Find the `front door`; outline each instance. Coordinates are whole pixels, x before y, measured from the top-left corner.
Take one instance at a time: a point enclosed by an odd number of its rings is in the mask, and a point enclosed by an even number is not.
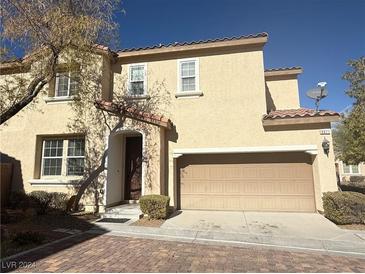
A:
[[[142,175],[142,135],[137,137],[127,137],[126,140],[125,168],[125,200],[137,200],[141,197]]]

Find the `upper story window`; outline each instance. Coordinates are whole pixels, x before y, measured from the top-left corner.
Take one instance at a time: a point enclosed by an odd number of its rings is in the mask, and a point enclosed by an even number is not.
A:
[[[359,166],[357,165],[348,165],[344,163],[343,164],[343,173],[346,174],[359,174]]]
[[[195,92],[199,91],[199,63],[198,59],[194,58],[195,59],[185,59],[179,60],[178,65],[178,78],[179,76],[178,83],[178,92]]]
[[[146,64],[133,64],[129,66],[129,80],[128,91],[129,95],[137,96],[140,95],[145,95],[147,92],[147,85],[146,68],[147,68]]]
[[[57,73],[56,78],[55,97],[69,97],[74,95],[77,93],[78,83],[78,74],[75,72],[64,72],[60,73]]]
[[[84,138],[72,138],[68,139],[47,139],[43,140],[42,163],[42,176],[79,176],[83,175],[84,171],[85,145]]]

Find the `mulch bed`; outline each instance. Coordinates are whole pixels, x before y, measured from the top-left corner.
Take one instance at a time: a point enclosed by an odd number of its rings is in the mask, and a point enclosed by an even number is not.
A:
[[[6,210],[8,213],[8,223],[1,223],[1,258],[3,258],[50,242],[66,237],[71,235],[69,233],[60,231],[53,231],[59,229],[76,230],[85,231],[90,229],[94,226],[91,222],[99,218],[99,216],[91,214],[85,214],[71,215],[52,212],[48,214],[44,215],[27,216],[22,210]],[[44,238],[41,244],[36,244],[18,245],[10,241],[11,236],[20,232],[33,232],[41,234]]]
[[[137,226],[154,227],[159,227],[166,221],[162,219],[158,220],[155,220],[151,219],[151,220],[147,218],[142,218],[137,221],[131,224],[132,225]]]

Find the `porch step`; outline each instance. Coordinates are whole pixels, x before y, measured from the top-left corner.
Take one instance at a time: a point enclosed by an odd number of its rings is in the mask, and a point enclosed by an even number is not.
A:
[[[119,219],[125,218],[130,219],[138,219],[142,217],[143,215],[140,209],[138,204],[124,204],[112,207],[106,209],[106,212],[102,214],[103,219],[104,218]]]

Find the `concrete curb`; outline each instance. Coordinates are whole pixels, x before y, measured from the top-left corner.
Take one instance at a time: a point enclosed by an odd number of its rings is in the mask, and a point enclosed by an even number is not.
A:
[[[226,233],[210,231],[185,230],[130,226],[122,226],[115,224],[106,224],[100,232],[105,234],[105,230],[108,230],[107,235],[138,237],[160,240],[178,241],[192,243],[212,244],[221,245],[231,245],[244,247],[251,246],[264,247],[289,250],[294,251],[313,251],[336,255],[355,256],[365,258],[365,243],[356,244],[352,242],[324,240],[304,239],[285,237],[245,234],[233,233]],[[87,231],[89,233],[99,233],[97,228]]]

